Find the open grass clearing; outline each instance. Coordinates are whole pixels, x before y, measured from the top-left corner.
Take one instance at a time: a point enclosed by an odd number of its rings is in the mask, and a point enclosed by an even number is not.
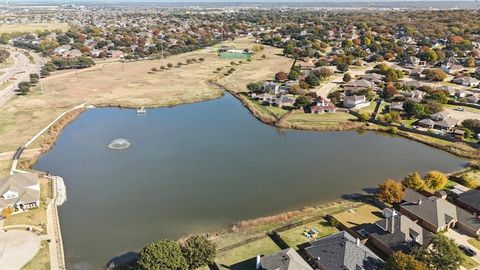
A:
[[[0,63],[0,69],[3,69],[11,67],[13,65],[14,61],[12,57],[13,56],[11,56],[6,59],[5,60],[5,61]],[[0,75],[1,75],[5,72],[1,71],[0,70]],[[1,25],[0,27],[1,29]]]
[[[41,243],[41,247],[35,257],[23,267],[22,266],[22,270],[48,270],[51,268],[50,265],[50,261],[49,244],[46,240]]]
[[[276,118],[278,119],[279,118],[288,112],[288,111],[279,107],[273,106],[268,106],[262,105],[260,101],[252,100],[250,100],[254,106],[260,113],[275,117]]]
[[[300,111],[290,114],[286,119],[287,123],[303,127],[329,127],[340,126],[343,124],[351,124],[358,118],[346,112],[341,112],[318,114],[313,114],[301,112]]]
[[[480,240],[472,238],[468,240],[468,243],[475,247],[476,248],[480,250]]]
[[[316,221],[305,224],[279,233],[283,240],[291,247],[296,249],[300,245],[307,242],[320,238],[330,235],[338,231],[335,227],[331,226],[328,222],[322,219]],[[307,238],[303,232],[310,230],[315,229],[318,233],[315,238]]]
[[[64,23],[35,23],[31,24],[24,24],[0,25],[0,34],[8,33],[21,32],[31,32],[49,30],[49,31],[56,30],[60,30],[65,31],[69,29],[70,27],[68,24]]]
[[[349,209],[341,213],[332,216],[347,227],[350,228],[363,224],[370,223],[374,223],[382,218],[381,209],[374,206],[367,204],[365,204],[359,207]]]
[[[479,267],[479,263],[477,263],[473,258],[469,257],[462,253],[463,261],[461,265],[467,269],[469,270],[471,269],[475,269],[478,265]]]
[[[245,245],[239,247],[217,255],[216,262],[220,267],[221,269],[242,270],[249,270],[255,268],[255,257],[258,255],[269,255],[280,251],[280,249],[270,238],[266,237],[259,240],[254,241]]]

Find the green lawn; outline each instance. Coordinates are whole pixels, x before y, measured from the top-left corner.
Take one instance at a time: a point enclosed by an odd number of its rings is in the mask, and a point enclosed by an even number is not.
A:
[[[365,113],[369,114],[373,113],[377,104],[377,102],[375,101],[371,101],[369,106],[362,108],[358,110],[361,113]],[[386,106],[386,103],[384,102],[382,102],[378,111],[380,114]]]
[[[468,172],[466,175],[471,177],[476,180],[478,181],[476,182],[480,182],[480,170],[473,170],[475,171]]]
[[[357,118],[349,113],[343,112],[328,113],[318,114],[314,114],[299,112],[295,112],[287,117],[287,121],[289,124],[307,127],[326,127],[339,126],[342,124],[352,124]]]
[[[304,225],[293,228],[283,232],[279,233],[282,238],[287,244],[293,248],[295,248],[303,243],[315,240],[311,238],[307,238],[303,233],[308,230],[313,229],[317,230],[318,232],[316,239],[324,237],[332,234],[338,231],[335,227],[332,226],[326,221],[322,219]]]
[[[280,251],[280,249],[270,238],[266,237],[266,238],[261,239],[231,250],[221,253],[217,255],[216,262],[220,267],[221,269],[242,270],[244,269],[247,270],[255,269],[255,257],[258,255],[269,255]]]
[[[462,254],[464,260],[461,265],[467,269],[475,269],[479,264],[474,260],[470,257],[469,257],[464,254]]]
[[[273,106],[267,106],[261,105],[260,101],[252,100],[251,101],[254,106],[260,113],[270,116],[272,116],[278,119],[286,113],[288,112],[288,111],[279,107]]]
[[[480,250],[480,241],[476,239],[472,238],[468,240],[469,245],[470,244],[476,248]]]

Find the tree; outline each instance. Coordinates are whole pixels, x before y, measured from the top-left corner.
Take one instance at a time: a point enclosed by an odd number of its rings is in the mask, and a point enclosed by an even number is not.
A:
[[[402,185],[407,188],[410,188],[414,190],[421,190],[425,187],[425,183],[421,177],[420,176],[418,172],[413,172],[406,176],[402,182]]]
[[[453,240],[448,238],[442,234],[434,234],[431,239],[431,248],[422,248],[415,252],[414,256],[420,261],[429,267],[429,269],[438,270],[456,270],[460,268],[460,264],[463,260],[462,253]]]
[[[389,99],[395,96],[398,92],[396,87],[391,83],[391,82],[387,84],[383,90],[382,95],[383,98],[388,99]]]
[[[29,75],[30,77],[30,82],[31,84],[35,84],[38,83],[39,79],[39,75],[35,73]]]
[[[425,111],[426,114],[431,115],[441,111],[443,111],[443,106],[441,103],[434,101],[430,100],[423,104]]]
[[[139,253],[137,263],[140,269],[145,270],[184,270],[188,269],[188,266],[181,249],[177,242],[169,240],[161,240],[145,246]]]
[[[13,208],[11,207],[6,207],[2,210],[1,217],[5,219],[9,217],[13,212]]]
[[[424,180],[427,187],[434,191],[440,190],[444,188],[448,181],[448,179],[446,175],[438,171],[431,171],[425,176]]]
[[[475,58],[471,57],[469,57],[466,61],[466,67],[468,67],[472,68],[476,66],[476,62]]]
[[[406,113],[411,116],[416,116],[414,117],[420,118],[425,115],[425,109],[422,104],[417,103],[412,101],[406,101],[403,106]]]
[[[173,64],[172,63],[168,63],[167,66],[169,69],[173,67]]]
[[[349,67],[350,66],[346,63],[340,63],[336,65],[337,70],[341,72],[345,72],[348,71]]]
[[[332,70],[326,67],[322,67],[322,68],[315,70],[314,69],[314,74],[320,79],[324,80],[329,77],[333,75],[333,74]]]
[[[447,74],[442,70],[438,68],[433,68],[431,69],[427,69],[422,72],[425,75],[426,79],[433,81],[443,81],[447,78]]]
[[[288,79],[293,80],[294,80],[298,79],[300,75],[298,71],[294,69],[293,69],[289,72],[288,77]]]
[[[329,93],[327,97],[329,99],[334,103],[338,103],[341,99],[341,93],[339,91],[335,91],[330,93]]]
[[[466,174],[461,177],[462,183],[466,187],[474,189],[478,187],[479,185],[478,181],[474,178],[473,177]]]
[[[295,104],[295,105],[301,107],[305,107],[309,106],[312,102],[312,98],[308,96],[300,96],[296,99]]]
[[[386,262],[384,270],[428,270],[428,267],[423,263],[419,261],[413,256],[412,255],[408,255],[400,251],[398,251],[389,256],[389,257]]]
[[[467,119],[462,122],[462,126],[472,131],[477,134],[480,133],[480,120],[476,119]]]
[[[253,92],[261,92],[263,89],[263,84],[258,82],[256,83],[250,83],[247,85],[247,89],[248,89]]]
[[[305,79],[305,80],[308,84],[310,88],[312,88],[316,87],[320,85],[320,81],[318,77],[314,74],[309,74]]]
[[[348,82],[352,80],[352,76],[348,73],[345,73],[343,77],[343,81],[346,82]]]
[[[18,85],[19,92],[23,94],[23,95],[27,94],[30,90],[31,85],[30,82],[20,82]]]
[[[447,104],[448,102],[448,98],[446,94],[442,91],[436,91],[429,95],[429,99],[436,101],[442,104]]]
[[[213,263],[216,256],[216,244],[205,237],[205,236],[195,235],[188,238],[185,242],[181,244],[182,253],[190,269],[196,269],[209,264]]]
[[[285,81],[289,78],[288,77],[287,73],[286,73],[282,71],[275,74],[275,80],[280,82],[281,81]]]
[[[391,179],[387,179],[385,182],[379,185],[378,193],[377,194],[379,199],[385,202],[390,203],[397,203],[401,202],[404,196],[404,192],[402,186],[402,184]]]

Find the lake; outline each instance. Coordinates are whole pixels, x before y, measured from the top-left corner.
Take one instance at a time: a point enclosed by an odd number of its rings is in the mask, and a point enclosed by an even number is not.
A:
[[[138,250],[146,244],[164,238],[175,239],[186,234],[217,230],[237,221],[272,214],[334,199],[356,192],[375,187],[387,177],[400,179],[412,171],[424,172],[434,169],[448,172],[461,168],[465,160],[419,143],[395,136],[372,133],[280,130],[257,121],[235,98],[228,94],[220,99],[199,103],[149,110],[146,116],[137,116],[135,110],[112,108],[93,109],[85,112],[64,129],[52,150],[41,156],[34,168],[64,177],[69,200],[59,209],[68,269],[99,269],[114,257],[130,251]],[[118,138],[126,138],[132,146],[122,150],[108,149],[108,144]]]

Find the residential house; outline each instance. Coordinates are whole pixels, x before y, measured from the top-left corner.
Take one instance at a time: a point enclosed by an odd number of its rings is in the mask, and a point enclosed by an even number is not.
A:
[[[367,270],[378,270],[383,269],[384,262],[368,248],[358,239],[344,231],[316,240],[310,242],[305,251],[310,263],[317,269],[324,270],[337,270],[341,269],[346,270],[356,270],[360,269]]]
[[[457,204],[475,215],[479,215],[480,213],[480,190],[476,189],[472,189],[457,195],[456,202]]]
[[[277,253],[263,257],[257,256],[257,260],[256,269],[259,270],[314,270],[293,248],[288,248]]]
[[[450,113],[449,113],[446,111],[442,111],[431,115],[430,118],[435,121],[442,121],[446,119],[451,117]]]
[[[455,127],[460,123],[460,120],[455,119],[451,117],[450,113],[446,112],[447,111],[443,111],[434,114],[429,117],[431,118],[426,118],[419,121],[418,120],[418,125],[425,128],[441,130],[442,131],[453,132]]]
[[[375,83],[377,85],[383,83],[383,81],[385,77],[384,75],[375,73],[368,73],[362,76],[361,75],[361,79],[369,81]]]
[[[72,49],[71,45],[64,45],[60,46],[54,49],[54,54],[59,55],[64,55],[62,54],[66,53]]]
[[[368,89],[372,89],[376,88],[376,85],[372,82],[368,80],[362,79],[361,80],[357,80],[351,81],[349,82],[344,85],[344,89],[347,94],[354,94],[359,92],[360,91]]]
[[[475,78],[468,76],[463,76],[455,78],[451,81],[454,83],[459,84],[464,86],[475,87],[479,86],[480,82],[480,81]]]
[[[414,91],[409,91],[404,93],[405,96],[409,98],[409,100],[419,103],[422,101],[426,94],[426,92],[418,90],[412,90]]]
[[[421,89],[423,87],[428,85],[429,84],[420,81],[414,80],[413,80],[406,82],[405,85],[412,89]]]
[[[311,113],[316,114],[331,113],[335,113],[336,111],[336,106],[329,100],[320,96],[316,100],[316,104],[310,107],[310,109]]]
[[[124,56],[124,52],[120,50],[108,50],[107,52],[107,56],[113,58],[123,58]]]
[[[403,104],[404,106],[404,102],[392,102],[389,106],[389,110],[392,111],[397,111],[399,112],[404,111]]]
[[[368,235],[369,243],[371,243],[385,254],[390,255],[395,252],[398,251],[408,254],[419,248],[428,246],[430,241],[430,233],[415,222],[410,219],[407,216],[396,213],[393,209],[394,214],[387,218],[378,221],[365,229]]]
[[[453,57],[449,57],[441,66],[442,70],[449,74],[454,75],[461,72],[465,70],[465,67],[462,66],[458,60]]]
[[[366,100],[366,97],[362,95],[355,95],[351,96],[347,96],[344,98],[343,105],[345,108],[354,109],[358,109],[362,108],[367,107],[370,105],[370,102]]]
[[[408,188],[405,190],[404,203],[400,204],[400,212],[413,220],[426,229],[435,233],[455,227],[461,229],[471,236],[474,237],[480,236],[480,219],[461,208],[449,202],[443,197],[440,198],[435,196],[427,197],[411,189]]]
[[[421,119],[417,124],[422,127],[425,128],[429,129],[433,129],[433,126],[434,128],[436,122],[429,118],[424,118],[426,119]]]
[[[66,51],[66,56],[69,57],[74,58],[79,57],[83,55],[81,51],[77,49],[72,49],[74,50],[71,50],[67,52]]]
[[[12,207],[16,210],[25,210],[29,208],[38,207],[40,204],[40,186],[39,181],[38,174],[34,173],[15,173],[15,174],[8,176],[4,178],[0,179],[0,211],[7,207]]]
[[[273,99],[272,100],[271,105],[274,105],[280,107],[293,107],[295,103],[295,97],[292,95],[281,95]]]
[[[469,103],[471,103],[475,104],[480,102],[480,95],[476,94],[476,95],[474,94],[472,95],[470,95],[466,97],[466,101]]]

